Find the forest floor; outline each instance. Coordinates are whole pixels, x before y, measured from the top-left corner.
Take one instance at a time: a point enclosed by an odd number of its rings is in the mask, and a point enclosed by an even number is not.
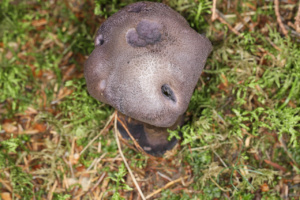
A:
[[[136,1],[132,0],[94,0],[46,1],[22,0],[18,1],[2,0],[0,4],[0,200],[19,199],[159,199],[300,199],[300,5],[298,0],[250,1],[166,0],[160,1],[170,6],[184,16],[195,30],[206,35],[212,41],[213,49],[193,95],[187,112],[184,126],[170,134],[178,137],[182,131],[179,144],[161,158],[154,158],[138,152],[130,142],[122,143],[122,150],[119,150],[114,130],[114,109],[93,99],[88,93],[83,75],[83,63],[94,48],[93,41],[94,34],[103,21],[121,8]],[[131,176],[121,156],[122,151],[133,175]],[[137,188],[134,181],[138,183],[141,193]]]

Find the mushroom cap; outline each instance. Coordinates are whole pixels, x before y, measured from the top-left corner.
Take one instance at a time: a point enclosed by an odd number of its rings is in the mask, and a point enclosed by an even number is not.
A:
[[[159,127],[171,127],[182,114],[186,111],[195,86],[206,62],[206,58],[212,50],[212,46],[209,40],[192,29],[184,18],[179,14],[167,6],[161,3],[145,2],[140,2],[129,5],[107,19],[101,26],[97,32],[95,39],[95,48],[85,63],[84,69],[84,73],[90,95],[100,101],[112,106],[122,113],[132,118],[151,125]]]

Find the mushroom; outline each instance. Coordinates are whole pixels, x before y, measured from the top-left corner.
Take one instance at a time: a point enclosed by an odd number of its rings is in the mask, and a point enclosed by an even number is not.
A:
[[[85,63],[84,68],[84,74],[90,96],[117,109],[119,117],[142,148],[148,153],[159,156],[176,144],[176,139],[168,140],[168,129],[174,130],[183,124],[183,116],[188,107],[189,102],[196,84],[212,48],[210,41],[202,35],[193,30],[182,16],[167,6],[161,3],[145,2],[139,2],[127,6],[108,18],[101,26],[97,32],[94,42],[95,48]],[[124,138],[129,138],[122,124],[118,123],[118,128]]]

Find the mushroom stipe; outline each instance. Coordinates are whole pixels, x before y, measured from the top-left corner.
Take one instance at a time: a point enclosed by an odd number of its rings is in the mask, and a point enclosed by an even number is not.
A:
[[[140,122],[122,114],[122,113],[118,112],[117,116],[118,116],[117,128],[124,139],[131,139],[129,134],[136,140],[143,151],[154,156],[162,156],[167,150],[171,150],[177,143],[177,140],[174,136],[169,142],[168,137],[169,136],[168,129],[173,130],[177,128],[177,126],[182,126],[184,117],[182,115],[172,127],[166,128],[157,127],[147,124]],[[126,126],[126,130],[125,127],[123,127]]]
[[[167,129],[173,130],[183,125],[184,114],[187,109],[191,96],[203,69],[207,58],[212,50],[212,46],[209,40],[191,28],[185,19],[179,14],[164,4],[149,2],[139,2],[127,6],[108,18],[100,27],[96,34],[95,41],[95,48],[85,63],[84,73],[90,95],[102,102],[113,106],[118,112],[118,117],[127,128],[143,150],[151,155],[160,156],[174,147],[177,142],[175,138],[167,140],[169,134]],[[124,128],[119,121],[117,126],[123,138],[130,139]]]

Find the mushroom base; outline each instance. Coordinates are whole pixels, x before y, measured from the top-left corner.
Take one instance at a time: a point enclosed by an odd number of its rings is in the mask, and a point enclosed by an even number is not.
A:
[[[174,136],[170,141],[168,140],[169,134],[167,129],[171,130],[175,130],[178,126],[182,126],[183,124],[184,115],[181,115],[173,126],[166,128],[158,127],[148,124],[139,121],[131,118],[119,112],[118,113],[118,118],[117,127],[123,138],[127,140],[131,138],[130,137],[127,132],[123,126],[119,121],[121,120],[131,135],[137,142],[144,151],[149,154],[158,157],[163,155],[167,150],[171,150],[177,143],[177,140]]]

